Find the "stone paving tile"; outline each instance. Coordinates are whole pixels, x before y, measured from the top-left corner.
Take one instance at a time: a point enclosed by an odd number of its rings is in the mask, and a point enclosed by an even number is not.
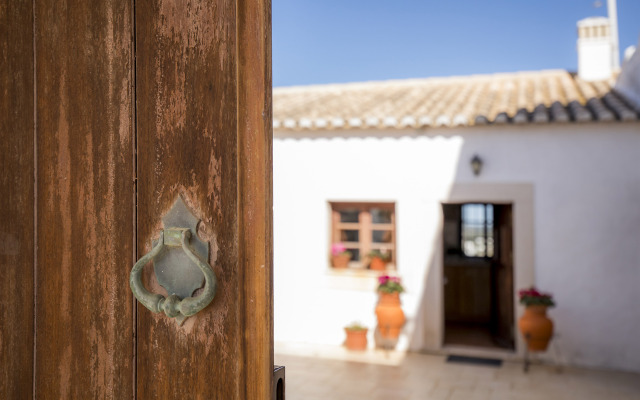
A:
[[[492,394],[491,390],[485,389],[453,389],[448,399],[451,400],[486,400],[491,399]]]
[[[438,387],[439,388],[434,388],[434,389],[427,393],[427,398],[431,400],[445,400],[449,399],[452,392],[452,390],[448,388]],[[419,399],[421,395],[417,395],[414,399]]]
[[[446,363],[444,357],[410,353],[396,359],[396,365],[377,364],[374,357],[368,356],[365,363],[351,360],[330,359],[276,353],[275,360],[277,365],[284,365],[286,369],[286,400],[314,400],[318,399],[341,400],[538,400],[640,400],[640,374],[572,368],[559,369],[548,365],[532,365],[529,373],[524,373],[520,363],[504,363],[500,368]]]

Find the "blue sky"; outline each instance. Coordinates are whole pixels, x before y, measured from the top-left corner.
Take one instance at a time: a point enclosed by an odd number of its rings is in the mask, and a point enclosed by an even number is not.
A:
[[[282,86],[459,75],[559,68],[574,71],[577,65],[576,42],[576,21],[591,16],[606,15],[606,0],[600,8],[594,8],[594,0],[368,0],[272,0],[273,30],[273,86]],[[618,14],[621,54],[627,46],[637,44],[640,31],[640,0],[618,0]]]

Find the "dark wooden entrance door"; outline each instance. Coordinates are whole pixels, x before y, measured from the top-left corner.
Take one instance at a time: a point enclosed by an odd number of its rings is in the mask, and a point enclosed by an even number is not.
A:
[[[491,348],[514,349],[513,260],[513,237],[512,204],[467,203],[465,204],[443,204],[444,225],[443,230],[443,260],[445,325],[444,344],[458,344]]]
[[[0,332],[0,398],[7,399],[265,399],[271,397],[273,364],[272,303],[270,1],[142,1],[16,0],[0,4],[1,155],[0,240],[0,302],[2,306]],[[161,220],[179,193],[202,222],[198,232],[210,245],[209,260],[218,278],[218,293],[211,304],[181,327],[162,314],[153,314],[136,302],[128,286],[129,273],[134,262],[149,250],[161,227]],[[148,265],[144,284],[161,292]]]

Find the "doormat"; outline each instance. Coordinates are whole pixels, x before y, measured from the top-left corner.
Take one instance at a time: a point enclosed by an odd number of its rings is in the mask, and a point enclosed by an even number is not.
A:
[[[498,359],[485,358],[450,355],[446,358],[446,362],[457,363],[462,363],[467,364],[489,366],[496,367],[500,367],[502,364],[502,360]]]

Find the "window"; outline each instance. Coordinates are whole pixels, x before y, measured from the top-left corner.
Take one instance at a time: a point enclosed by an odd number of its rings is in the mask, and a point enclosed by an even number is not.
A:
[[[494,226],[493,204],[483,204],[471,203],[469,204],[463,204],[461,208],[461,245],[464,255],[468,257],[476,257],[491,258],[494,254],[494,240],[493,236]]]
[[[395,205],[391,203],[331,203],[332,215],[332,224],[331,243],[342,243],[352,255],[349,268],[370,268],[367,264],[369,260],[367,256],[371,251],[377,250],[390,256],[390,264],[395,265],[396,261],[395,238]]]

